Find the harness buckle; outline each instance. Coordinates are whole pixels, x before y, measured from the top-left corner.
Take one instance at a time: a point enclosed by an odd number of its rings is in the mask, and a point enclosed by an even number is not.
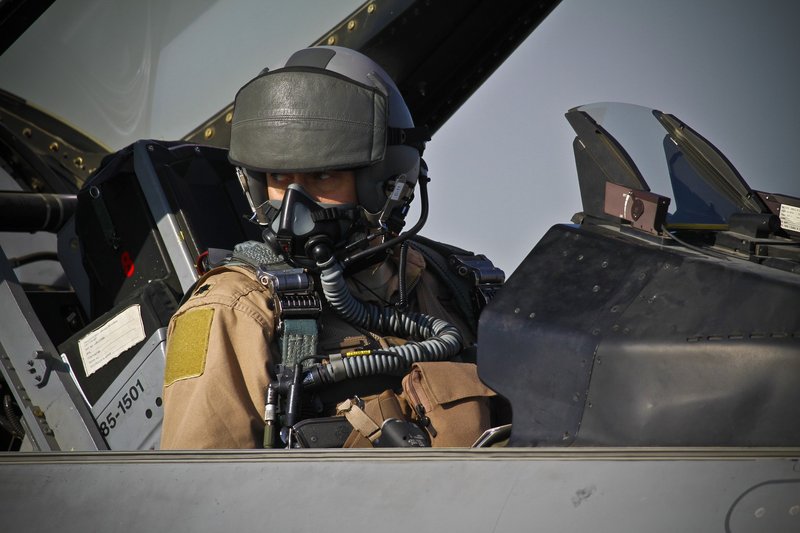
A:
[[[260,283],[270,289],[277,319],[276,329],[279,334],[283,331],[284,319],[309,318],[316,320],[322,313],[322,301],[316,293],[313,277],[303,268],[293,268],[278,270],[270,270],[264,265],[258,268],[256,275]]]
[[[458,255],[454,254],[449,257],[450,264],[457,274],[471,280],[474,286],[473,299],[479,310],[491,301],[495,294],[502,286],[505,280],[505,274],[502,269],[495,267],[491,261],[483,254],[471,255]]]

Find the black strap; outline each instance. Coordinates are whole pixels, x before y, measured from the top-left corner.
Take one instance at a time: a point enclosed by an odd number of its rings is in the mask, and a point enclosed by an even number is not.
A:
[[[410,243],[417,251],[421,253],[432,270],[443,283],[448,287],[460,309],[474,331],[477,331],[477,324],[480,313],[492,295],[502,283],[504,276],[503,272],[492,265],[486,257],[461,248],[429,239],[418,235],[409,238]],[[487,281],[475,277],[475,272],[459,272],[457,267],[464,266],[464,257],[487,263],[488,268],[493,274]],[[485,284],[491,288],[488,298]]]
[[[316,222],[320,221],[337,220],[355,220],[357,217],[355,209],[345,209],[334,207],[327,208],[317,211],[312,211],[311,216],[312,220]]]
[[[422,254],[425,259],[427,264],[437,276],[447,287],[455,299],[459,308],[462,312],[462,316],[467,320],[474,332],[477,330],[477,320],[480,310],[476,310],[472,304],[471,292],[472,288],[466,283],[464,279],[451,272],[447,265],[447,258],[437,250],[425,243],[424,245],[420,240],[429,241],[429,239],[419,238],[419,240],[416,236],[411,239],[410,245],[416,250]]]
[[[94,189],[90,189],[91,202],[90,203],[94,210],[106,242],[108,246],[115,250],[119,249],[120,240],[110,214],[103,197],[99,192],[99,186]],[[96,196],[91,194],[93,190],[97,190]]]
[[[426,142],[430,141],[431,137],[427,127],[426,126],[411,128],[388,128],[387,135],[387,145],[407,145],[417,148],[422,154]]]

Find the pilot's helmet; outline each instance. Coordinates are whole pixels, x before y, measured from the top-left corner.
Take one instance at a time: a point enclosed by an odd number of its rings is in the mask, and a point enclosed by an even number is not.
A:
[[[249,191],[251,202],[261,223],[268,224],[256,208],[267,200],[264,185],[265,173],[310,172],[339,169],[354,170],[359,205],[368,223],[374,223],[391,195],[400,193],[394,186],[401,175],[408,186],[404,192],[409,202],[413,196],[411,192],[418,179],[421,155],[426,137],[414,124],[407,106],[394,82],[379,65],[361,53],[346,48],[321,46],[299,50],[277,69],[263,71],[239,90],[236,97],[232,125],[229,160],[244,171],[243,184]]]

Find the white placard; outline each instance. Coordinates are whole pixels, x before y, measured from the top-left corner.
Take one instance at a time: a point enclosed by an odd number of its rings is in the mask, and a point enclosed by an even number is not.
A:
[[[781,204],[779,213],[779,217],[781,222],[781,227],[785,230],[789,230],[797,232],[800,232],[800,208],[785,204]]]
[[[134,304],[118,314],[101,326],[86,335],[77,342],[86,377],[90,375],[133,346],[145,339],[145,333],[139,304]]]

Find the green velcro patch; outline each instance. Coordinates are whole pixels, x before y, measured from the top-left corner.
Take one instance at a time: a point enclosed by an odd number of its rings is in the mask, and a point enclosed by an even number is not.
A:
[[[214,313],[214,309],[196,309],[188,312],[177,318],[168,343],[164,383],[167,387],[176,381],[200,376],[204,372],[212,320]]]

